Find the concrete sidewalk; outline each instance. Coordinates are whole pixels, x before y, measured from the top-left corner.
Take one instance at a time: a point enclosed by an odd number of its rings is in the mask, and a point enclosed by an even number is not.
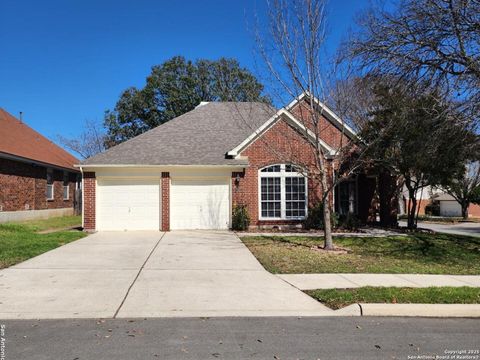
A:
[[[480,276],[476,275],[437,275],[403,274],[281,274],[277,276],[292,285],[301,290],[325,289],[336,288],[355,288],[368,286],[383,287],[410,287],[414,288],[427,287],[439,287],[443,286],[460,287],[464,286],[473,287],[480,287]]]

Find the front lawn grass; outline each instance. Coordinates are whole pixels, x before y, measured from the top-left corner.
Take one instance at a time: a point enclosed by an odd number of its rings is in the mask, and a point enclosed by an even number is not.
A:
[[[78,217],[67,217],[67,220],[62,217],[36,221],[21,223],[0,224],[0,268],[4,268],[38,255],[70,242],[86,236],[86,234],[77,230],[64,230],[43,234],[36,233],[37,231],[58,228],[63,228],[78,225]]]
[[[333,309],[338,309],[356,303],[402,303],[437,304],[475,304],[480,303],[480,288],[464,287],[440,287],[418,288],[378,287],[362,287],[353,289],[324,289],[304,291],[309,295],[325,305]]]
[[[431,274],[480,274],[480,239],[472,237],[446,234],[436,234],[414,233],[416,234],[386,237],[334,237],[334,245],[350,250],[343,254],[327,252],[317,249],[323,245],[323,238],[295,236],[286,237],[278,236],[256,236],[242,237],[242,240],[254,255],[269,272],[276,273],[406,273]]]
[[[74,215],[72,216],[65,216],[49,218],[50,219],[33,220],[17,223],[16,224],[24,225],[29,229],[36,232],[41,231],[59,229],[71,228],[76,227],[80,227],[82,223],[81,215]]]

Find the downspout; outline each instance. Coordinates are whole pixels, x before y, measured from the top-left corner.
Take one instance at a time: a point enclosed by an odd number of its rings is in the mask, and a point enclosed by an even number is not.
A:
[[[84,187],[83,178],[84,180],[83,173],[83,169],[80,165],[81,179],[81,194],[82,198],[81,202],[82,212],[82,228],[84,228],[84,210],[85,206],[84,201]]]

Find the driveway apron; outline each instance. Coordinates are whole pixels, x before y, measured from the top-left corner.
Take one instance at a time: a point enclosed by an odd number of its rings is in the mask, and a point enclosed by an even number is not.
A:
[[[9,268],[0,271],[0,319],[97,318],[173,317],[184,316],[306,316],[333,315],[333,312],[283,280],[267,272],[234,234],[226,231],[180,231],[165,233],[164,232],[100,232],[56,249]]]
[[[117,317],[158,317],[181,316],[286,316],[332,315],[332,311],[284,281],[266,271],[245,246],[234,234],[224,231],[176,231],[167,233],[157,247],[143,269],[120,310]]]

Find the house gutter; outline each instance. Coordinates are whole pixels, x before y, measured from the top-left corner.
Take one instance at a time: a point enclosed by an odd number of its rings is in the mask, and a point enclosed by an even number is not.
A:
[[[174,164],[168,165],[169,164],[161,165],[154,165],[132,164],[91,164],[93,165],[85,164],[77,164],[73,167],[82,169],[83,168],[217,168],[221,169],[223,168],[227,169],[232,168],[244,168],[250,166],[247,164],[242,164],[234,165],[236,164],[228,165],[177,165],[179,164],[173,165]]]

